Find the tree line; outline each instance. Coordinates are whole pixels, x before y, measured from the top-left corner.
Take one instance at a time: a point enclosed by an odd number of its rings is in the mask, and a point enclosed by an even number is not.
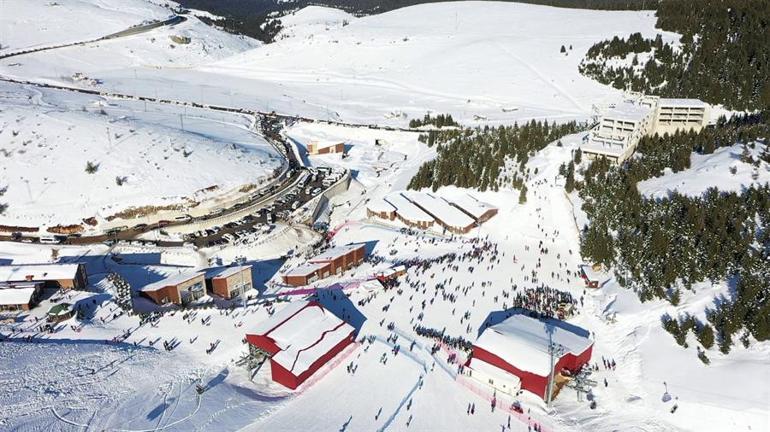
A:
[[[506,162],[515,164],[519,169],[509,181],[512,186],[523,190],[525,166],[530,156],[550,143],[564,136],[581,130],[585,126],[574,122],[560,124],[533,120],[521,125],[490,127],[490,126],[471,128],[432,131],[419,137],[420,141],[436,147],[437,157],[423,164],[409,183],[409,189],[431,188],[435,190],[442,186],[451,185],[482,190],[498,190],[503,180],[500,175],[506,166]]]
[[[600,42],[591,47],[579,68],[581,73],[603,83],[620,89],[637,91],[667,97],[696,97],[713,104],[721,104],[736,110],[760,110],[770,107],[770,37],[770,6],[767,1],[747,0],[661,0],[657,10],[657,28],[681,34],[681,48],[662,42],[661,38],[645,39],[639,34]],[[611,59],[624,59],[633,54],[631,64],[615,66]]]
[[[770,135],[770,112],[719,120],[717,127],[704,129],[700,132],[679,132],[672,135],[646,137],[641,140],[636,156],[619,168],[602,159],[594,161],[582,172],[583,178],[576,185],[590,222],[581,232],[581,253],[587,259],[614,268],[618,283],[634,290],[644,302],[658,297],[678,305],[683,290],[693,289],[694,284],[704,281],[719,283],[726,281],[731,286],[730,295],[717,299],[714,306],[707,311],[708,324],[716,330],[719,347],[725,353],[729,351],[735,335],[742,332],[741,340],[748,344],[748,334],[761,341],[770,339],[770,235],[770,185],[754,185],[739,192],[724,192],[711,187],[703,195],[694,197],[673,193],[662,199],[642,196],[637,187],[638,182],[661,175],[667,167],[676,172],[689,168],[691,153],[708,154],[720,147],[742,143],[745,147],[764,146],[757,160],[746,150],[741,157],[744,162],[760,166],[760,159],[770,163],[770,156],[765,139]],[[685,325],[690,318],[664,317],[664,326],[681,342],[690,329],[700,338],[706,324],[697,322]]]

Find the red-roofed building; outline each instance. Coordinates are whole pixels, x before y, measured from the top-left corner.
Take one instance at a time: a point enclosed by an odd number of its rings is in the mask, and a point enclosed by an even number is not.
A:
[[[282,274],[282,279],[285,284],[296,286],[301,286],[306,285],[329,276],[339,274],[353,267],[358,265],[363,261],[365,254],[365,244],[353,244],[351,245],[341,246],[332,248],[308,260],[308,262],[301,265]]]
[[[466,374],[507,393],[519,386],[523,390],[527,390],[545,399],[550,375],[550,363],[549,344],[553,343],[556,348],[553,372],[557,374],[563,371],[577,373],[591,358],[593,343],[586,330],[554,319],[539,319],[520,314],[516,314],[498,324],[486,328],[473,346],[472,354],[466,365]]]
[[[355,340],[355,328],[325,309],[317,301],[292,303],[272,316],[246,335],[246,340],[269,357],[273,381],[292,389],[296,388]]]

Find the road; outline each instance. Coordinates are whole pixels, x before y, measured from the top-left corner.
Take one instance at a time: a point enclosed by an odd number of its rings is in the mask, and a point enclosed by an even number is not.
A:
[[[424,129],[403,128],[315,119],[298,115],[258,111],[240,107],[219,106],[186,101],[163,99],[147,96],[118,93],[17,79],[0,75],[0,80],[17,84],[57,90],[75,92],[114,99],[133,100],[162,104],[190,107],[255,116],[255,125],[259,126],[264,137],[286,161],[286,170],[278,176],[279,182],[266,188],[273,193],[267,195],[255,193],[247,200],[215,213],[193,218],[182,215],[172,220],[141,220],[126,221],[127,225],[133,222],[133,227],[124,226],[114,227],[99,235],[67,238],[67,244],[90,244],[121,240],[136,241],[136,237],[149,231],[170,227],[178,227],[212,219],[220,219],[238,213],[257,211],[266,204],[274,202],[295,185],[301,175],[307,171],[287,140],[280,133],[284,123],[297,121],[322,123],[350,127],[375,129],[391,131],[425,132]],[[174,15],[165,20],[142,24],[119,32],[90,40],[48,46],[1,54],[0,60],[38,52],[111,40],[147,32],[163,26],[171,26],[184,22],[187,18],[178,15]],[[0,235],[0,240],[38,242],[38,238],[30,236],[16,237],[9,235]],[[184,242],[142,241],[161,246],[179,246]],[[200,241],[208,244],[212,239]]]

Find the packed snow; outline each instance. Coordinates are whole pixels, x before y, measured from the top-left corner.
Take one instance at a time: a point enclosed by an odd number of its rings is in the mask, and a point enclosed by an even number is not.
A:
[[[84,262],[89,278],[88,291],[50,292],[29,313],[3,313],[0,327],[0,430],[196,430],[249,431],[494,430],[523,432],[538,424],[545,431],[709,431],[770,429],[770,390],[760,384],[770,380],[770,344],[753,341],[748,349],[737,345],[728,356],[709,348],[710,366],[698,361],[694,340],[685,350],[660,326],[662,314],[695,313],[734,288],[729,280],[698,284],[676,307],[660,300],[641,303],[635,293],[621,288],[610,274],[600,289],[587,289],[579,275],[579,230],[585,217],[557,179],[559,168],[581,144],[582,133],[565,137],[529,158],[526,203],[518,204],[519,190],[475,191],[446,186],[430,193],[449,201],[474,199],[499,209],[499,214],[468,235],[444,235],[367,219],[367,203],[403,191],[420,165],[435,156],[435,150],[419,142],[417,133],[299,122],[283,130],[294,141],[339,140],[350,146],[347,154],[313,156],[310,165],[350,168],[353,180],[349,191],[331,198],[322,217],[330,226],[330,247],[364,243],[370,259],[359,266],[316,283],[319,289],[296,290],[281,283],[281,270],[303,266],[323,236],[306,226],[279,223],[270,234],[251,242],[200,249],[128,245],[64,246],[0,242],[0,264]],[[510,3],[453,2],[415,6],[361,19],[327,8],[306,8],[287,18],[280,41],[267,45],[218,31],[195,19],[117,40],[53,50],[0,61],[0,75],[164,98],[400,126],[428,111],[449,113],[466,122],[505,122],[533,118],[555,120],[588,119],[592,105],[622,100],[622,94],[578,75],[577,64],[591,43],[638,30],[647,38],[655,35],[653,12],[613,12],[562,9]],[[1,143],[15,163],[0,165],[0,187],[10,185],[0,201],[11,204],[0,218],[4,223],[49,223],[54,217],[78,221],[88,212],[104,217],[128,206],[176,202],[216,183],[220,192],[260,180],[282,165],[271,146],[253,132],[250,118],[207,111],[112,100],[3,83]],[[475,342],[487,320],[514,307],[538,307],[525,293],[550,303],[555,289],[572,297],[575,313],[566,320],[591,332],[595,384],[588,395],[564,387],[550,410],[535,394],[508,396],[458,372],[467,355],[458,341]],[[356,340],[293,392],[272,381],[268,365],[253,375],[246,369],[246,333],[304,302],[312,292],[334,320],[343,318],[357,333]],[[0,17],[0,37],[14,48],[87,39],[168,15],[168,10],[148,2],[83,1],[14,3],[22,6]],[[236,303],[206,295],[192,309],[159,308],[138,295],[143,287],[175,275],[233,263],[251,266],[255,290]],[[645,195],[673,189],[698,194],[713,176],[728,187],[745,187],[754,169],[736,160],[734,147],[694,160],[692,170],[662,176],[658,185],[639,185]],[[123,277],[136,295],[135,305],[158,313],[148,321],[119,309],[111,273]],[[80,314],[46,328],[45,311],[66,301]],[[396,287],[385,289],[374,277],[402,264],[407,268]],[[17,29],[37,13],[51,26],[35,35],[21,35]],[[455,338],[445,345],[417,332],[417,326]],[[726,183],[730,164],[736,165],[737,184]],[[84,171],[87,160],[101,162],[94,175]],[[82,26],[83,16],[93,17],[94,26]],[[115,176],[127,176],[124,186],[115,185]],[[566,55],[558,52],[561,45],[572,46]],[[757,181],[765,181],[762,163]],[[512,409],[519,401],[523,415]]]
[[[7,188],[2,199],[10,205],[0,217],[0,223],[9,225],[42,226],[77,224],[84,218],[96,217],[100,220],[128,209],[149,206],[191,206],[202,201],[226,195],[238,195],[245,185],[259,185],[272,179],[283,165],[274,148],[251,129],[252,119],[246,116],[216,113],[205,110],[135,102],[110,100],[92,96],[2,84],[3,117],[0,123],[0,186]],[[88,163],[95,166],[95,172],[87,172]]]
[[[757,165],[742,160],[743,148],[741,144],[716,149],[712,154],[692,154],[690,168],[676,173],[666,168],[664,175],[639,182],[637,186],[640,192],[647,196],[657,198],[665,198],[675,192],[686,196],[701,196],[708,188],[716,188],[723,192],[739,192],[754,185],[764,185],[770,182],[770,164],[760,159],[760,154],[767,146],[761,143],[754,143],[754,148],[747,148],[749,155],[755,160],[759,161]]]
[[[5,0],[2,5],[3,12],[0,16],[0,42],[2,46],[0,53],[20,51],[27,48],[56,45],[94,39],[124,30],[129,27],[152,21],[165,19],[173,13],[169,10],[144,0],[64,0],[60,1],[40,0]]]
[[[356,18],[332,9],[309,6],[284,19],[289,23],[283,38],[268,46],[217,32],[190,15],[184,23],[121,39],[33,54],[0,62],[0,74],[56,82],[77,72],[99,78],[103,89],[128,93],[252,108],[367,124],[372,123],[406,126],[409,118],[422,117],[426,112],[447,113],[466,123],[501,123],[534,118],[564,121],[589,119],[594,104],[622,101],[622,93],[582,76],[576,68],[586,51],[595,41],[637,31],[650,38],[657,34],[653,12],[613,12],[566,9],[501,2],[453,2],[419,5],[372,16]],[[191,35],[190,45],[174,44],[168,37],[180,32]],[[559,52],[562,45],[573,47],[566,55]],[[664,40],[673,40],[676,35],[664,34]],[[426,26],[425,16],[432,17]]]

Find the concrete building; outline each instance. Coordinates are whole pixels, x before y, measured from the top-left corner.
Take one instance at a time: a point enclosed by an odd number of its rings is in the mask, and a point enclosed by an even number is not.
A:
[[[296,286],[304,286],[332,275],[339,274],[361,263],[365,255],[365,245],[361,244],[348,245],[332,248],[312,258],[306,263],[286,272],[282,275],[282,279],[285,284]]]
[[[246,335],[246,340],[262,355],[268,357],[273,381],[294,390],[355,340],[355,328],[325,309],[317,302],[300,301],[291,303],[271,316]]]
[[[315,155],[337,153],[344,153],[345,149],[345,145],[344,142],[332,141],[311,141],[307,146],[307,150],[309,155]]]
[[[22,282],[20,283],[0,283],[0,311],[28,311],[34,307],[39,300],[40,294],[43,288],[43,282]]]
[[[634,152],[640,140],[645,136],[671,134],[677,131],[699,131],[708,124],[710,116],[710,108],[708,104],[696,99],[671,99],[637,94],[620,104],[612,105],[601,110],[598,123],[584,139],[581,149],[590,161],[601,156],[619,164],[628,159]]]
[[[145,286],[140,289],[140,293],[160,305],[170,303],[183,305],[199,299],[205,296],[205,273],[201,272],[188,272],[172,276]]]
[[[654,130],[654,109],[642,103],[634,101],[627,101],[607,109],[603,112],[598,124],[591,131],[586,141],[581,146],[582,153],[589,159],[594,159],[598,157],[604,157],[615,163],[621,163],[633,154],[640,139]]]
[[[674,133],[678,130],[685,131],[699,131],[708,125],[710,117],[710,106],[704,102],[696,99],[674,99],[660,98],[657,107],[655,133],[660,135]]]
[[[207,289],[214,294],[222,298],[229,299],[237,298],[253,288],[252,279],[251,266],[234,266],[208,270],[205,277]]]
[[[87,278],[85,265],[81,263],[68,264],[27,264],[0,266],[0,282],[10,283],[31,282],[42,282],[44,288],[74,289],[81,290],[86,288],[87,284]]]

